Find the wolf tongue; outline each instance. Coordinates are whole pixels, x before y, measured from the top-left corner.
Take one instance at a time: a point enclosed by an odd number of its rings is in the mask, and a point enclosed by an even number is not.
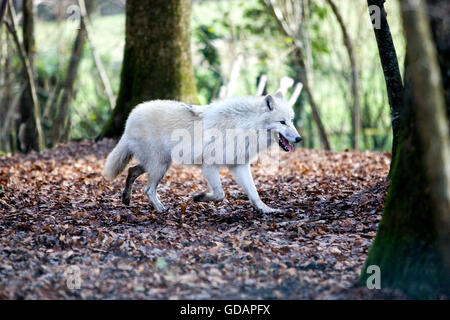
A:
[[[288,146],[289,152],[294,152],[295,149],[294,148],[291,144],[288,143],[287,148]]]
[[[294,148],[284,136],[280,134],[280,137],[284,145],[289,151],[290,152],[294,152]]]

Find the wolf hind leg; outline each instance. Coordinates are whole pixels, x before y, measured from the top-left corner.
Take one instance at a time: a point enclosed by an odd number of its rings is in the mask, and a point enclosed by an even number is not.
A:
[[[148,165],[147,171],[148,177],[148,184],[145,190],[150,202],[154,208],[158,212],[164,212],[165,208],[158,198],[157,192],[157,188],[159,183],[162,179],[170,166],[170,162],[166,163],[156,162]]]
[[[133,184],[138,177],[145,173],[145,169],[141,164],[128,168],[128,175],[126,181],[125,187],[122,192],[122,203],[128,206],[130,203],[131,195]]]
[[[219,167],[215,166],[203,166],[202,171],[204,175],[207,180],[209,186],[210,192],[207,193],[205,192],[200,193],[193,196],[193,200],[196,202],[202,202],[213,201],[218,202],[224,199],[225,195],[222,186],[219,173]]]
[[[254,183],[249,164],[244,164],[240,165],[237,165],[229,167],[232,174],[237,183],[242,187],[247,194],[254,207],[258,210],[264,213],[269,213],[280,212],[280,210],[272,208],[263,203],[260,198]]]

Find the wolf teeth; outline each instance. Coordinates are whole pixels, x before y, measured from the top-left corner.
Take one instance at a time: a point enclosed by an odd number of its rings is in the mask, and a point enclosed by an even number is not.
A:
[[[293,147],[286,138],[279,133],[279,146],[286,152],[290,152],[291,150],[292,149],[288,147]]]

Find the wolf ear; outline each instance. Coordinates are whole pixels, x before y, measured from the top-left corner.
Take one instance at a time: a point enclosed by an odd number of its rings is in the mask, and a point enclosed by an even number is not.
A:
[[[284,98],[283,93],[282,94],[281,90],[278,90],[275,94],[274,96],[277,98],[282,99]]]
[[[182,103],[184,104],[181,104],[195,116],[201,117],[203,115],[203,111],[205,111],[200,107],[202,106],[195,105],[191,105]]]
[[[265,103],[269,111],[273,111],[275,102],[274,101],[273,97],[271,95],[267,95],[265,98]]]

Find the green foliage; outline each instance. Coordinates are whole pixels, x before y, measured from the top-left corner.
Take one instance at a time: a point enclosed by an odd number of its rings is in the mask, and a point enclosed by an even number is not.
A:
[[[289,54],[293,40],[280,32],[278,25],[259,0],[194,2],[192,9],[192,48],[196,83],[200,102],[207,103],[218,97],[221,86],[226,85],[234,62],[239,54],[244,59],[239,76],[236,95],[252,95],[256,92],[257,78],[262,74],[268,75],[268,91],[272,92],[278,89],[280,79],[284,76],[295,76]],[[350,87],[350,67],[339,27],[326,1],[311,1],[308,30],[311,43],[314,74],[314,91],[326,129],[329,134],[333,149],[342,150],[350,147],[351,126],[349,113],[352,102]],[[354,43],[360,72],[363,129],[362,146],[368,149],[389,150],[391,146],[390,117],[388,101],[376,45],[365,2],[340,2],[340,8]],[[72,139],[92,138],[98,135],[110,113],[110,109],[93,62],[89,46],[87,44],[76,84],[76,95],[71,107],[72,125]],[[63,80],[76,30],[56,21],[46,22],[39,20],[36,26],[38,55],[36,61],[39,80],[41,104],[45,107],[50,97],[49,92]],[[118,92],[123,52],[125,25],[125,15],[95,16],[91,17],[94,27],[94,40],[111,81],[114,92]],[[305,138],[304,146],[316,148],[320,146],[315,125],[311,120],[310,108],[303,92],[295,107],[296,119]],[[403,65],[404,45],[399,19],[390,19],[391,28],[399,55],[400,65]],[[396,2],[387,2],[386,6],[391,18],[399,15]],[[51,128],[51,122],[44,119],[44,125]]]
[[[216,47],[214,46],[213,41],[221,38],[215,31],[214,27],[209,27],[205,25],[199,25],[194,31],[194,38],[198,47],[198,52],[201,56],[200,67],[194,69],[197,89],[203,103],[206,103],[216,97],[222,83],[222,76],[220,70],[220,56]]]
[[[110,112],[108,101],[99,80],[99,76],[92,58],[90,46],[86,43],[75,86],[75,94],[71,106],[71,138],[76,139],[93,138],[98,135]],[[65,78],[65,74],[71,53],[72,46],[77,30],[66,23],[40,21],[37,22],[36,39],[38,52],[36,62],[36,66],[40,87],[39,91],[42,106],[49,105],[50,92],[62,84]],[[120,35],[124,34],[124,15],[103,17],[96,17],[92,20],[94,28],[94,41],[111,82],[112,87],[116,94],[119,83],[119,78],[123,53],[123,47],[124,39]],[[52,126],[52,120],[55,115],[58,101],[57,96],[55,101],[50,105],[49,117],[43,119],[44,129],[50,130]]]

